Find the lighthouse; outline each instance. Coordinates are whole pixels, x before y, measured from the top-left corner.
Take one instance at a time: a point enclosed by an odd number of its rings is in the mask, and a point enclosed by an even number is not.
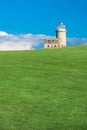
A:
[[[65,26],[62,22],[58,24],[56,30],[56,38],[45,38],[44,41],[44,48],[59,48],[66,47],[67,46],[66,41],[66,27]]]
[[[66,47],[67,46],[66,43],[66,29],[65,25],[61,22],[62,23],[59,23],[56,29],[56,38],[58,38],[59,43],[61,46],[62,47]]]

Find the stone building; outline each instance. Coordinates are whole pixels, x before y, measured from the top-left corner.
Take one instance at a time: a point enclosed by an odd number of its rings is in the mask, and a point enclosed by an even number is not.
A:
[[[63,23],[59,23],[56,29],[56,38],[48,38],[44,39],[44,48],[59,48],[66,47],[67,46],[66,41],[66,28],[64,24]]]

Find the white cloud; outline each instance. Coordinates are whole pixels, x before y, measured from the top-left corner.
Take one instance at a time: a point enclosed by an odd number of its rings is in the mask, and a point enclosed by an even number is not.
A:
[[[6,50],[30,50],[35,49],[40,47],[38,46],[43,46],[43,40],[46,36],[41,34],[37,35],[29,34],[19,34],[17,35],[9,34],[5,32],[0,31],[0,50],[3,50],[1,51]]]
[[[32,34],[20,34],[16,35],[12,34],[9,34],[3,31],[0,31],[0,51],[3,50],[1,51],[6,50],[29,50],[43,48],[44,45],[43,44],[44,41],[42,40],[47,37],[51,37],[52,36],[47,36],[43,34],[34,35]],[[70,46],[75,45],[86,44],[87,42],[87,38],[67,38],[67,44]]]
[[[83,44],[87,44],[87,38],[67,38],[67,44],[70,46],[74,46]]]
[[[7,36],[8,34],[6,32],[2,31],[0,31],[0,36]]]

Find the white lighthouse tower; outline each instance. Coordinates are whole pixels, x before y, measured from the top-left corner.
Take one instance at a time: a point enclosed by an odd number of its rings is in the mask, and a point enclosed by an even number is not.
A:
[[[58,38],[58,41],[61,47],[66,47],[67,46],[66,43],[66,27],[65,26],[62,22],[58,24],[56,31],[56,38]]]
[[[67,46],[66,41],[66,28],[64,24],[63,23],[59,23],[56,29],[56,38],[45,38],[44,41],[44,48],[59,48],[66,47]]]

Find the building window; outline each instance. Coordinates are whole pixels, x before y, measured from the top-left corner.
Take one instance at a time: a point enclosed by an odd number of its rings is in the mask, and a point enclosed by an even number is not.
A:
[[[54,43],[54,40],[51,41]]]
[[[51,46],[47,45],[48,48]]]
[[[53,46],[56,47],[56,45]]]
[[[50,40],[48,40],[48,43],[50,43]]]

